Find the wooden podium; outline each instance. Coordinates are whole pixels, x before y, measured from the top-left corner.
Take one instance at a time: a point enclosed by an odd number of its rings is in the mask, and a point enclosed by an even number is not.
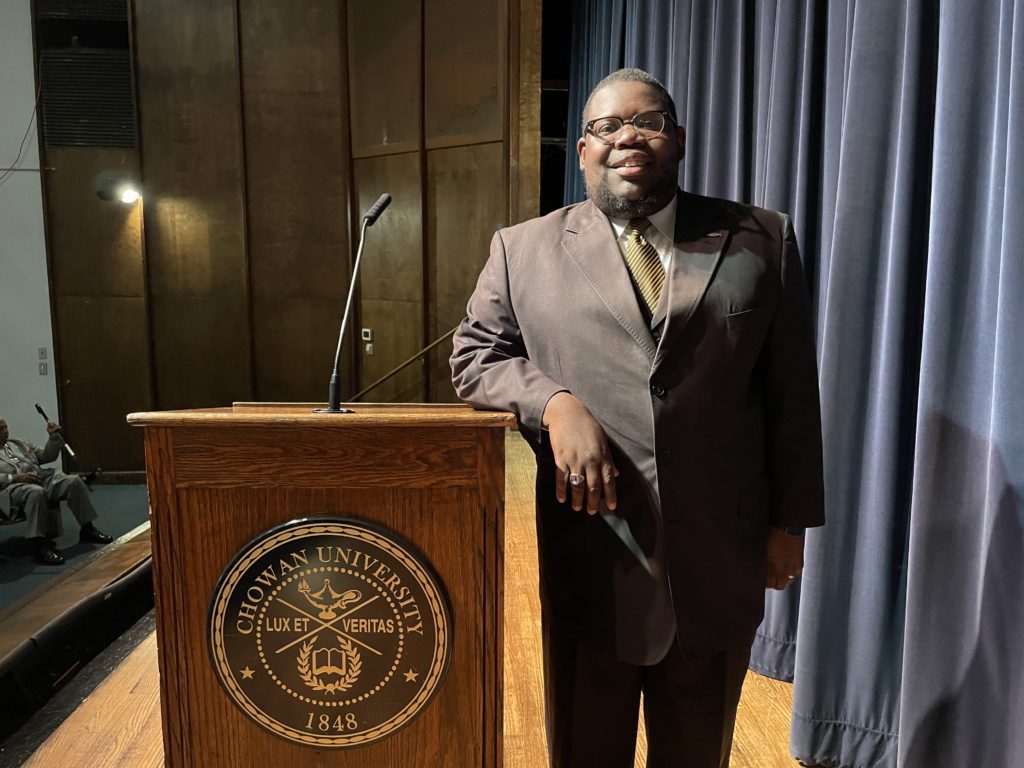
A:
[[[509,414],[445,405],[356,405],[354,414],[314,414],[312,405],[238,404],[231,408],[131,414],[128,422],[144,428],[152,530],[164,748],[167,766],[329,766],[371,768],[501,767],[502,761],[502,671],[504,432],[516,420]],[[397,536],[421,554],[446,593],[451,622],[450,660],[432,698],[398,729],[362,746],[312,746],[276,735],[249,716],[228,694],[207,634],[215,619],[211,599],[241,551],[276,526],[307,518],[356,520]],[[382,627],[386,624],[339,624],[340,611],[347,598],[321,578],[327,596],[316,602],[305,579],[301,583],[309,604],[292,597],[289,605],[352,653],[348,668],[337,656],[326,668],[349,675],[329,679],[344,682],[360,672],[356,652],[364,648],[363,677],[377,653],[373,636],[341,633],[337,627]],[[342,727],[346,701],[301,665],[302,634],[283,658],[299,649],[300,672],[319,685],[319,694],[279,680],[268,665],[266,685],[290,692],[315,736],[317,720]],[[269,631],[270,616],[257,613],[255,584],[254,602],[227,617],[244,631]],[[330,696],[330,718],[323,720],[306,701]],[[238,678],[243,688],[264,671],[249,663]],[[392,674],[418,680],[418,671],[395,664]],[[277,556],[281,580],[298,561]],[[379,565],[376,574],[382,584],[389,571]],[[405,597],[391,576],[395,599]],[[299,617],[293,627],[307,628],[309,621]]]

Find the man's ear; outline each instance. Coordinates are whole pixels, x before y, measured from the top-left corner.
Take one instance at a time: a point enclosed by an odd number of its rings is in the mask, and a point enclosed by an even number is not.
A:
[[[582,172],[584,169],[584,164],[586,145],[585,136],[578,139],[576,147],[579,161],[579,168]]]
[[[685,157],[686,133],[683,126],[676,126],[676,136],[679,149],[680,157],[681,158]]]

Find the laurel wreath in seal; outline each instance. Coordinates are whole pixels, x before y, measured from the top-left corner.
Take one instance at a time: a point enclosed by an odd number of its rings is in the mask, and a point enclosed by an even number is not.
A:
[[[354,645],[348,640],[344,638],[339,638],[339,644],[346,657],[346,674],[339,680],[335,682],[325,683],[322,678],[315,675],[311,670],[311,657],[316,637],[315,635],[311,640],[303,645],[297,657],[298,669],[301,678],[305,684],[314,690],[332,694],[338,691],[346,691],[352,687],[358,678],[361,671],[361,658]]]

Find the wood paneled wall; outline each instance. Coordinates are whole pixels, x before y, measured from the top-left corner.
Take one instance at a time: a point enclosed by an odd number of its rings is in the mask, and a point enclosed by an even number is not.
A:
[[[461,320],[495,229],[536,213],[536,197],[519,196],[519,184],[531,190],[539,187],[538,162],[518,163],[519,146],[539,144],[539,88],[522,89],[522,76],[539,84],[539,1],[523,4],[501,0],[388,0],[374,8],[362,3],[349,3],[349,60],[352,94],[354,174],[360,205],[369,204],[379,192],[388,191],[403,205],[400,239],[374,232],[387,256],[371,253],[363,269],[374,274],[362,284],[361,325],[374,331],[373,357],[360,345],[364,385],[448,332]],[[417,399],[455,401],[448,364],[451,344],[441,344],[423,362],[371,393],[370,400]],[[393,176],[395,167],[404,168],[402,181]],[[524,113],[533,115],[534,121],[519,119]],[[418,213],[420,235],[413,234]]]
[[[243,0],[239,4],[248,245],[250,267],[255,396],[260,400],[305,401],[325,399],[349,273],[349,152],[343,19],[336,0],[306,0],[299,6],[272,0]]]
[[[124,414],[133,409],[151,407],[152,400],[142,248],[141,205],[115,205],[98,199],[92,184],[98,174],[115,171],[137,179],[138,173],[134,150],[126,149],[91,149],[55,147],[46,149],[45,205],[48,212],[48,244],[53,313],[58,322],[54,355],[66,435],[78,454],[69,468],[119,470],[140,467],[142,444],[136,431],[126,425]]]
[[[508,223],[509,177],[507,144],[509,107],[505,100],[510,72],[507,66],[509,7],[504,4],[471,0],[446,0],[429,6],[424,33],[425,116],[427,187],[427,258],[434,278],[429,285],[431,340],[442,335],[460,321],[496,229]],[[430,396],[436,401],[456,401],[448,366],[451,344],[444,344],[430,354],[427,377]]]
[[[175,2],[139,2],[135,4],[134,35],[139,128],[144,189],[144,220],[156,398],[158,408],[212,406],[254,397],[246,232],[244,142],[235,0],[207,0],[184,7]]]
[[[495,231],[506,223],[507,186],[498,182],[503,176],[504,145],[499,141],[431,150],[427,153],[428,183],[427,199],[428,219],[428,252],[434,277],[429,287],[431,308],[430,339],[436,339],[458,324],[464,316],[466,304],[489,251],[490,241]],[[456,401],[450,381],[449,358],[452,346],[448,343],[439,346],[429,357],[431,393],[436,401]]]
[[[347,2],[348,24],[347,51],[350,68],[350,115],[352,135],[352,154],[356,157],[417,151],[420,145],[422,100],[421,95],[421,8],[419,0],[376,0],[372,2]]]
[[[507,5],[493,0],[430,0],[424,20],[424,54],[425,130],[428,149],[503,140],[506,110],[504,98],[507,75]]]
[[[129,234],[106,232],[99,239],[88,275],[66,254],[54,268],[62,369],[73,383],[62,389],[62,409],[75,429],[101,435],[83,457],[83,466],[143,467],[138,439],[122,426],[127,411],[225,405],[235,401],[324,401],[363,211],[385,190],[393,196],[392,205],[368,233],[358,297],[343,360],[343,397],[350,397],[451,329],[460,319],[496,228],[535,214],[540,164],[530,159],[539,137],[539,0],[308,0],[298,5],[271,0],[125,0],[130,2],[140,144],[125,161],[139,166],[144,196]],[[450,401],[449,342],[366,395],[365,401]],[[132,215],[109,203],[90,203],[72,228],[61,223],[62,187],[49,190],[52,243]],[[363,327],[374,331],[372,355],[358,337]],[[86,349],[86,333],[104,338],[99,349]],[[84,150],[89,163],[100,163],[99,150]],[[99,448],[111,435],[118,448]],[[105,205],[94,221],[87,211]]]
[[[360,326],[373,330],[373,355],[366,354],[366,345],[360,342],[360,389],[380,378],[423,347],[423,287],[424,279],[420,156],[415,151],[366,157],[353,160],[358,210],[364,213],[385,190],[392,195],[393,200],[386,212],[367,232],[360,282]],[[373,402],[416,402],[425,400],[421,366],[413,364],[368,394],[367,400]]]

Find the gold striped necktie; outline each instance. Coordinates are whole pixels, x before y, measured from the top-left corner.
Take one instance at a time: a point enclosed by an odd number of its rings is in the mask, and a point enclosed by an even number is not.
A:
[[[647,218],[634,218],[629,220],[627,227],[629,234],[626,244],[626,263],[632,277],[652,314],[657,306],[665,279],[665,271],[657,251],[644,237],[644,233],[652,224]]]

